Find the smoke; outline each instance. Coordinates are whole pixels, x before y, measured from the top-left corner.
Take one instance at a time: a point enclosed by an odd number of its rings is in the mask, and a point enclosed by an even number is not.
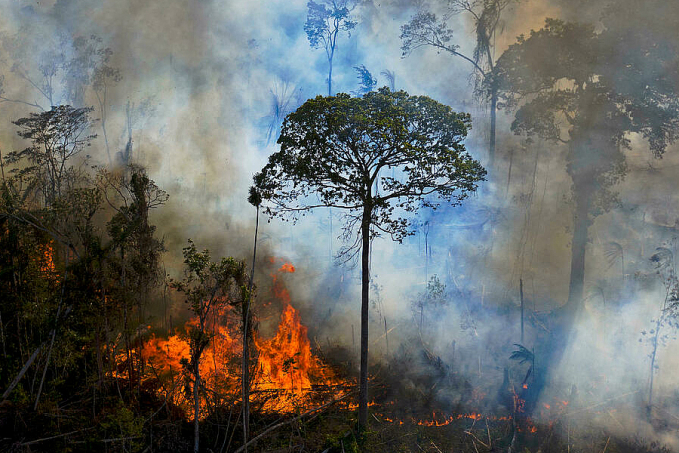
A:
[[[181,248],[189,237],[218,256],[227,254],[250,259],[256,211],[245,201],[251,178],[276,148],[267,135],[276,130],[283,116],[308,98],[326,92],[327,62],[324,51],[312,49],[303,30],[307,1],[131,1],[58,0],[54,2],[3,1],[1,73],[4,77],[0,135],[3,150],[22,146],[10,122],[49,104],[42,84],[45,66],[56,58],[67,62],[77,55],[73,39],[99,37],[98,46],[112,51],[108,65],[120,71],[121,80],[108,82],[104,107],[92,89],[86,89],[82,103],[95,106],[95,116],[105,120],[114,165],[123,155],[132,131],[132,161],[145,165],[159,186],[170,193],[170,201],[152,217],[166,241],[168,268],[179,271]],[[544,333],[541,319],[567,301],[572,224],[571,180],[566,172],[565,147],[537,140],[527,141],[508,132],[512,114],[501,110],[498,120],[498,169],[480,191],[460,207],[417,214],[415,234],[401,245],[384,238],[374,241],[371,267],[374,280],[371,332],[373,356],[396,360],[401,345],[416,344],[463,376],[483,375],[487,390],[502,382],[502,369],[508,366],[519,381],[526,369],[507,360],[519,338],[519,282],[523,282],[527,347]],[[577,386],[580,409],[622,395],[621,402],[642,407],[650,369],[647,343],[637,341],[658,314],[663,290],[647,260],[658,246],[676,245],[679,199],[676,190],[677,155],[670,149],[663,161],[654,160],[639,137],[631,136],[627,178],[617,186],[622,206],[595,219],[587,248],[586,309],[571,336],[561,364],[552,369],[545,399],[568,395],[573,385]],[[400,27],[420,9],[441,7],[420,2],[371,1],[356,6],[357,29],[339,36],[332,83],[337,91],[349,92],[357,88],[354,66],[365,65],[381,86],[391,83],[381,72],[395,73],[395,88],[428,96],[472,114],[474,125],[466,145],[474,157],[486,159],[488,109],[474,100],[471,65],[458,58],[425,47],[401,58]],[[341,222],[338,212],[321,209],[294,225],[262,219],[260,231],[261,270],[269,256],[289,258],[298,270],[288,278],[294,303],[314,337],[357,350],[359,328],[359,274],[351,265],[336,266],[331,256],[338,251]],[[541,27],[546,16],[598,24],[606,1],[520,1],[506,11],[495,44],[496,58],[520,35]],[[676,366],[677,344],[669,340],[658,356],[658,395],[671,393],[678,383],[671,370]],[[475,45],[472,22],[462,14],[451,21],[461,53],[471,54]],[[435,307],[420,304],[433,275],[446,286],[446,303]],[[63,70],[53,76],[54,101],[67,102],[69,76]],[[95,127],[99,136],[91,152],[94,163],[109,164],[100,121]],[[610,263],[603,250],[613,241],[624,251],[624,271]],[[634,420],[606,416],[598,418],[605,427],[626,430]],[[452,383],[438,395],[449,404],[462,396]]]

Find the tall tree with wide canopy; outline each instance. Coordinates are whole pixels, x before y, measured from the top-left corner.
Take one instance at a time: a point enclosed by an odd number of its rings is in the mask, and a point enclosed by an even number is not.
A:
[[[280,151],[270,156],[268,164],[254,178],[254,189],[262,196],[264,212],[269,215],[295,219],[301,214],[318,207],[333,207],[345,211],[345,221],[343,235],[345,240],[356,239],[342,251],[350,257],[362,252],[361,350],[359,392],[359,427],[363,430],[367,426],[369,283],[369,263],[370,241],[384,232],[399,242],[412,232],[406,216],[422,207],[437,208],[442,201],[456,206],[484,179],[486,173],[482,166],[468,154],[462,142],[471,124],[470,115],[458,112],[425,96],[411,96],[403,91],[393,92],[384,87],[361,98],[353,98],[346,94],[310,99],[296,111],[287,116],[279,139]]]
[[[511,128],[517,134],[534,135],[566,146],[567,172],[571,178],[574,207],[571,267],[567,313],[574,314],[582,303],[585,273],[585,256],[589,228],[594,218],[615,206],[618,198],[612,187],[626,175],[625,148],[629,147],[631,133],[636,133],[647,140],[655,156],[661,156],[667,145],[675,140],[679,129],[679,104],[676,93],[679,71],[676,42],[672,45],[654,35],[658,25],[647,29],[642,26],[629,27],[618,11],[611,7],[603,21],[605,29],[597,34],[593,26],[547,19],[544,28],[519,38],[499,59],[494,72],[487,82],[492,89],[497,91],[503,104],[517,110]]]

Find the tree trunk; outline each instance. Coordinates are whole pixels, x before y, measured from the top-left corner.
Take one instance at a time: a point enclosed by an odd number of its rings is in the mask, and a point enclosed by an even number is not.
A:
[[[588,230],[590,222],[588,216],[588,204],[583,198],[576,195],[576,208],[574,216],[574,227],[571,248],[572,255],[571,260],[571,266],[568,301],[566,306],[568,314],[573,315],[576,313],[582,302],[584,289],[585,263],[586,247],[588,236]]]
[[[368,324],[369,318],[369,257],[371,208],[368,202],[363,209],[362,230],[362,295],[361,318],[361,341],[360,364],[359,393],[359,430],[363,431],[367,428],[368,408],[368,338],[369,328]]]
[[[328,59],[329,65],[328,88],[328,96],[332,96],[332,80],[333,60],[332,56]],[[334,54],[334,48],[332,53]]]
[[[489,149],[489,163],[488,168],[492,173],[494,166],[495,155],[496,141],[496,120],[497,106],[498,96],[497,89],[493,88],[491,95],[490,116],[490,126]]]
[[[249,339],[248,335],[249,329],[249,313],[252,295],[256,257],[259,214],[259,206],[257,206],[255,233],[254,241],[252,266],[248,288],[248,294],[243,313],[243,349],[242,372],[242,386],[243,408],[243,424],[244,446],[246,453],[249,435],[249,387],[250,383],[249,378]]]
[[[194,453],[199,453],[199,412],[200,408],[199,403],[200,372],[199,367],[199,358],[200,357],[196,356],[194,362],[194,370],[195,378],[193,390],[194,404]]]

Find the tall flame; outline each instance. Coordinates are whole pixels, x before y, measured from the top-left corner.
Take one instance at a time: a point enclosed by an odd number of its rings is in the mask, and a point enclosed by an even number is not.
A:
[[[337,385],[343,384],[322,361],[312,353],[307,328],[302,324],[300,315],[292,305],[289,291],[278,278],[279,274],[273,274],[273,293],[283,306],[277,332],[271,339],[265,339],[255,334],[253,340],[255,348],[253,355],[257,361],[252,384],[252,399],[261,398],[264,410],[292,411],[304,404],[313,391],[314,384]],[[239,326],[239,318],[229,305],[225,306],[213,316],[208,326],[213,335],[209,345],[202,354],[199,366],[203,385],[207,390],[201,398],[201,417],[207,415],[210,395],[219,395],[237,400],[240,390],[240,366],[242,342]],[[161,384],[159,393],[184,411],[188,418],[192,417],[192,396],[189,390],[191,377],[187,371],[190,358],[190,332],[198,321],[191,318],[184,326],[183,331],[178,331],[166,339],[153,336],[144,345],[142,354],[151,371],[146,379],[154,379]],[[286,262],[278,269],[278,273],[295,273],[295,266]]]

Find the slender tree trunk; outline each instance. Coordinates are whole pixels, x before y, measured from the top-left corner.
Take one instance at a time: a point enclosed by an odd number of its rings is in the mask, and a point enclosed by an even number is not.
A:
[[[249,388],[250,384],[249,379],[249,339],[248,335],[249,325],[249,313],[253,287],[255,265],[256,259],[257,242],[259,218],[259,206],[257,206],[255,233],[253,252],[253,259],[248,289],[248,295],[243,312],[243,350],[242,373],[243,415],[243,430],[245,451],[247,452],[247,447],[249,435]]]
[[[368,338],[369,328],[368,324],[369,318],[369,265],[370,233],[371,207],[369,202],[366,202],[363,212],[362,227],[362,295],[361,318],[361,342],[360,365],[359,392],[359,430],[363,431],[367,428],[368,410]]]
[[[660,327],[661,329],[661,323],[662,315],[656,323],[656,330],[655,335],[653,340],[650,367],[650,377],[648,397],[647,415],[650,419],[652,408],[653,389],[654,381],[655,364],[656,360]]]
[[[488,168],[492,173],[494,166],[496,143],[496,120],[497,106],[498,96],[497,89],[493,88],[491,95],[490,116],[490,126],[489,149],[489,163]]]
[[[7,355],[6,350],[5,341],[4,326],[2,321],[1,312],[0,315],[0,338],[2,342],[2,344],[3,356],[5,360],[7,359]],[[1,160],[1,155],[0,158]]]
[[[56,333],[62,308],[62,304],[64,297],[65,286],[68,275],[67,269],[64,273],[61,285],[61,292],[56,314],[54,327],[51,332],[51,340],[44,369],[42,375],[33,409],[34,411],[37,410],[47,372],[50,362],[51,355],[55,340]],[[65,265],[68,266],[68,259],[65,259]],[[66,253],[68,257],[68,251],[66,248]]]
[[[328,60],[329,64],[329,68],[328,85],[328,96],[332,96],[332,77],[333,63],[332,58],[331,56]],[[333,52],[334,54],[334,49]]]
[[[103,92],[100,96],[99,91],[94,90],[100,107],[100,118],[104,139],[109,165],[113,165],[113,164],[110,152],[110,148],[107,136],[106,123],[106,99],[107,91],[105,83],[104,85]]]
[[[657,354],[658,344],[660,335],[660,331],[663,323],[668,301],[670,296],[671,289],[668,285],[666,288],[666,296],[665,296],[660,314],[656,322],[655,334],[653,340],[650,367],[650,377],[648,399],[647,414],[650,420],[652,408],[653,389],[655,365]]]
[[[104,369],[102,353],[102,345],[101,341],[102,329],[99,320],[97,324],[96,339],[96,344],[97,352],[96,350],[97,368],[97,377],[98,375],[97,383],[97,387],[101,389],[104,379]]]
[[[512,146],[509,151],[509,160],[508,173],[506,186],[505,193],[505,197],[507,197],[509,193],[512,172],[514,148]]]
[[[520,299],[521,321],[520,326],[521,324],[521,343],[523,346],[524,342],[524,301],[523,286],[523,282],[521,278],[520,279]]]
[[[199,401],[200,376],[199,363],[199,356],[196,356],[194,362],[194,372],[195,378],[193,390],[194,404],[194,453],[199,453],[199,412],[200,408]]]
[[[590,222],[588,216],[588,204],[583,198],[576,195],[576,210],[574,216],[574,227],[571,248],[571,267],[567,310],[571,315],[575,313],[582,303],[584,288],[585,264],[586,247],[588,236],[588,230]]]
[[[37,410],[47,372],[50,362],[51,355],[54,344],[56,334],[56,330],[61,307],[59,307],[57,314],[57,318],[55,322],[55,326],[51,333],[51,339],[46,361],[43,371],[36,399],[34,403],[33,410]]]
[[[28,360],[27,360],[22,368],[15,378],[3,394],[2,398],[3,402],[9,395],[16,386],[35,360],[39,353],[42,349],[46,343],[43,343],[34,351]]]

